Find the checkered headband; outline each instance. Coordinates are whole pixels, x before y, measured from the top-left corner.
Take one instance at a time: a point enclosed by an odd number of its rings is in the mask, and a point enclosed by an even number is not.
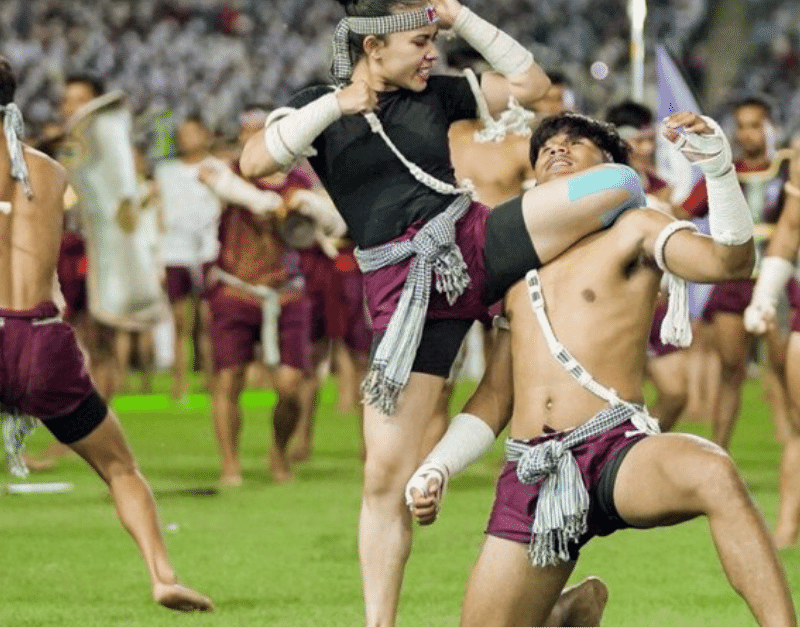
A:
[[[348,37],[350,32],[361,35],[382,35],[417,29],[436,23],[439,18],[434,7],[429,5],[424,8],[418,10],[376,17],[345,17],[338,23],[334,32],[332,73],[335,80],[340,83],[349,80],[353,70],[349,52]]]

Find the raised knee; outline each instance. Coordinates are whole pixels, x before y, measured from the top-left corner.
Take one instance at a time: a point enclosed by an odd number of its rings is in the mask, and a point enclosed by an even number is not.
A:
[[[716,447],[705,452],[697,467],[703,470],[694,475],[694,484],[693,489],[706,513],[732,503],[737,499],[746,495],[746,490],[737,467],[729,455],[724,450]]]

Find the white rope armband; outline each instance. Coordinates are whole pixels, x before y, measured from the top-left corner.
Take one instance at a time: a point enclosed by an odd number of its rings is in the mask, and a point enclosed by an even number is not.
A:
[[[688,287],[683,279],[675,275],[668,270],[664,257],[665,246],[669,238],[678,231],[683,230],[697,231],[696,225],[688,221],[673,221],[663,228],[656,239],[654,250],[654,258],[659,268],[663,271],[667,281],[668,301],[667,311],[662,322],[660,330],[660,338],[663,343],[683,347],[689,346],[692,341],[692,335],[688,295]]]
[[[331,92],[298,109],[281,108],[273,112],[267,119],[265,133],[265,140],[267,151],[279,165],[286,168],[305,155],[314,140],[329,126],[343,115],[335,92]]]
[[[453,31],[460,36],[485,58],[488,63],[496,70],[506,76],[510,76],[522,74],[528,70],[533,63],[533,55],[518,42],[509,35],[477,15],[465,6],[462,6],[453,24]]]
[[[267,190],[262,190],[236,175],[231,169],[226,167],[215,182],[209,185],[214,193],[227,202],[243,206],[249,209],[254,213],[261,215],[278,210],[283,204],[281,196],[275,192]]]

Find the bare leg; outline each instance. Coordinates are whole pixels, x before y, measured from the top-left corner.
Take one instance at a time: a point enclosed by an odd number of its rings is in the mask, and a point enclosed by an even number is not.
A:
[[[669,431],[677,422],[686,407],[688,395],[687,388],[687,376],[688,356],[685,351],[677,351],[666,355],[649,358],[647,366],[649,373],[658,391],[658,397],[652,408],[652,413],[659,421],[662,431]]]
[[[132,340],[133,332],[122,330],[117,330],[115,337],[115,355],[118,367],[119,380],[118,383],[120,392],[127,390],[129,372],[132,350]]]
[[[386,416],[370,406],[364,408],[364,433],[366,445],[365,480],[359,527],[359,551],[366,609],[367,626],[385,626],[394,625],[404,570],[411,548],[411,517],[404,501],[404,486],[427,452],[423,450],[423,439],[444,379],[431,375],[413,372],[400,398],[395,416]]]
[[[527,553],[528,545],[488,535],[468,583],[462,612],[461,625],[466,626],[544,626],[548,620],[575,565],[574,561],[544,568],[531,566]]]
[[[209,392],[213,392],[213,369],[212,348],[210,336],[210,329],[211,313],[209,300],[205,298],[200,298],[197,304],[197,308],[199,320],[199,327],[198,346],[201,356],[201,360],[205,387]]]
[[[360,403],[359,389],[361,380],[363,376],[355,358],[342,338],[333,338],[332,343],[332,357],[336,365],[336,370],[338,375],[339,389],[337,408],[340,412],[349,412],[358,410]]]
[[[788,418],[791,420],[789,437],[784,444],[780,477],[780,497],[778,519],[774,537],[777,546],[782,548],[795,545],[798,540],[798,525],[800,525],[800,428],[796,420],[800,402],[800,333],[790,332],[786,363],[787,390],[791,404],[791,412]]]
[[[328,357],[330,343],[327,338],[316,342],[312,349],[312,358],[313,370],[310,375],[303,374],[299,387],[300,414],[294,434],[294,445],[289,455],[292,462],[299,462],[309,458],[313,448],[313,438],[314,420],[317,407],[319,389],[320,385],[319,378],[319,370],[323,363]]]
[[[522,208],[524,221],[537,253],[543,264],[553,259],[573,244],[585,236],[609,225],[603,223],[605,216],[630,201],[631,195],[627,190],[615,187],[571,198],[570,189],[574,180],[593,176],[601,168],[592,168],[572,177],[564,177],[539,185],[523,193]]]
[[[137,544],[149,571],[154,599],[166,607],[181,611],[200,610],[210,610],[214,607],[207,597],[179,583],[168,557],[159,526],[157,508],[149,487],[139,471],[116,418],[110,413],[95,430],[70,446],[89,463],[109,486],[121,522]]]
[[[733,432],[734,425],[739,413],[743,385],[746,377],[750,336],[746,333],[741,315],[727,313],[718,313],[714,320],[716,348],[721,360],[721,385],[713,427],[714,442],[727,449]]]
[[[182,400],[188,395],[187,372],[188,357],[187,353],[190,333],[190,312],[191,300],[186,297],[172,303],[172,311],[174,323],[174,352],[173,375],[173,395],[175,399]]]
[[[153,329],[146,329],[139,332],[137,346],[141,376],[141,392],[147,393],[152,391],[152,383],[155,366],[155,354],[153,333]]]
[[[689,355],[688,374],[688,398],[685,413],[695,420],[707,420],[714,417],[717,400],[719,396],[720,374],[720,359],[714,347],[713,336],[713,328],[709,324],[697,320],[693,327],[695,341],[688,350]]]
[[[608,588],[603,581],[596,577],[590,576],[578,584],[565,588],[562,592],[545,624],[547,626],[600,626],[602,617],[609,595]]]
[[[622,519],[634,526],[645,527],[672,525],[705,514],[723,568],[734,590],[744,598],[760,625],[777,626],[796,625],[796,616],[786,577],[765,524],[732,460],[720,447],[699,437],[683,434],[663,434],[647,438],[634,445],[621,464],[614,489],[615,505]]]
[[[763,373],[766,395],[770,402],[777,436],[783,443],[791,437],[791,421],[790,416],[791,406],[787,389],[785,364],[787,357],[787,346],[788,340],[783,333],[776,329],[772,329],[765,337],[767,354]]]
[[[301,404],[300,395],[300,388],[303,375],[301,370],[281,364],[275,377],[278,400],[273,413],[274,440],[269,456],[269,464],[271,475],[276,482],[287,482],[293,479],[290,460],[288,452],[288,442],[296,428],[300,417]]]
[[[780,474],[780,493],[778,519],[774,535],[775,544],[779,548],[787,548],[795,545],[798,540],[798,525],[800,525],[800,434],[791,434],[784,444]]]
[[[221,458],[222,469],[219,481],[222,485],[233,486],[238,486],[242,484],[241,467],[239,457],[239,442],[241,430],[241,410],[239,404],[239,398],[244,386],[245,365],[220,370],[215,377],[213,397],[214,401],[214,415],[215,431]]]

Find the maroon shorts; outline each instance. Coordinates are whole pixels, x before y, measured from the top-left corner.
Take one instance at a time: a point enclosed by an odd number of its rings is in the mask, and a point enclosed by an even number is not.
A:
[[[653,319],[653,323],[650,332],[648,347],[650,356],[662,357],[680,351],[681,347],[661,342],[660,334],[661,326],[667,312],[668,304],[666,300],[660,300],[657,304]]]
[[[61,242],[57,267],[57,273],[62,293],[68,306],[64,316],[69,320],[79,313],[87,310],[87,290],[86,286],[87,266],[86,250],[84,240],[78,235],[73,232],[65,232]]]
[[[729,313],[742,315],[751,301],[755,282],[751,279],[743,279],[714,285],[703,312],[702,318],[704,322],[711,323],[717,313]]]
[[[192,294],[196,295],[200,298],[205,298],[207,295],[207,278],[209,270],[216,262],[204,262],[199,269],[195,269],[189,266],[177,265],[166,266],[166,289],[170,304],[183,299]]]
[[[590,506],[587,521],[587,531],[570,551],[573,558],[577,558],[578,550],[594,536],[606,536],[619,529],[631,527],[620,518],[613,506],[613,486],[620,463],[631,447],[646,436],[639,432],[627,438],[624,433],[636,429],[629,420],[595,438],[573,448],[572,453],[579,466],[582,478],[590,496]],[[486,534],[525,544],[531,543],[533,520],[540,489],[545,480],[532,484],[525,484],[519,481],[516,472],[517,462],[506,462],[497,484],[495,503],[486,528]],[[546,434],[526,442],[533,445],[550,439],[563,439],[568,432],[554,432],[546,428]]]
[[[353,257],[352,248],[342,250],[336,259],[331,259],[318,248],[314,247],[300,252],[307,293],[312,302],[312,326],[311,333],[312,343],[327,338],[341,338],[350,349],[359,352],[369,352],[372,340],[372,332],[367,320],[363,291],[363,277]]]
[[[261,341],[262,311],[260,306],[248,301],[227,295],[220,289],[215,289],[210,296],[211,320],[210,334],[214,367],[215,372],[228,368],[244,365],[255,359],[255,344]],[[311,301],[305,296],[300,299],[282,305],[279,320],[279,344],[281,364],[298,369],[309,375],[313,370],[310,339]]]
[[[0,310],[3,323],[0,327],[0,403],[4,406],[41,419],[60,441],[67,443],[74,442],[90,433],[106,416],[107,406],[98,395],[85,364],[84,357],[78,345],[73,327],[62,321],[41,323],[37,321],[58,316],[58,310],[52,302],[46,302],[28,311]]]
[[[488,320],[487,306],[482,302],[486,286],[485,241],[487,220],[492,210],[482,204],[474,202],[463,217],[456,224],[456,242],[462,253],[471,280],[469,286],[453,305],[448,304],[445,295],[432,288],[430,298],[427,319],[471,319]],[[363,274],[368,310],[375,332],[385,331],[396,308],[413,258],[409,258],[396,264]],[[416,222],[403,235],[391,240],[395,242],[412,239],[425,224]]]

